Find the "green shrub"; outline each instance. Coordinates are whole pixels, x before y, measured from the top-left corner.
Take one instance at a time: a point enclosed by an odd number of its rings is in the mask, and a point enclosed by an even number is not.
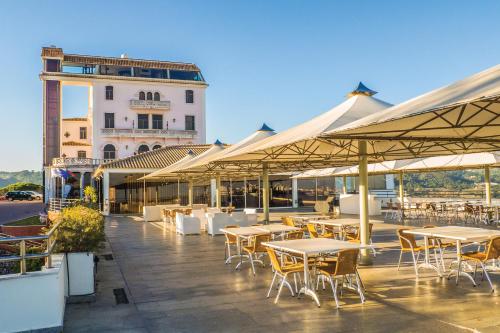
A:
[[[63,209],[55,223],[62,222],[55,232],[56,248],[56,252],[95,252],[100,246],[105,239],[104,228],[104,218],[100,212],[94,209],[80,205]]]

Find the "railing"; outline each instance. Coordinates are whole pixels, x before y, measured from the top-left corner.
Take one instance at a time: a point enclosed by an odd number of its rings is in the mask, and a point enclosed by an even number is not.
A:
[[[49,211],[61,211],[63,208],[75,205],[81,202],[81,199],[68,199],[54,198],[50,198],[49,203]]]
[[[146,109],[165,110],[170,110],[170,101],[164,101],[144,100],[130,100],[130,108],[135,109]]]
[[[0,244],[4,244],[7,243],[8,245],[19,244],[19,255],[0,256],[0,262],[20,262],[20,274],[26,274],[26,260],[46,258],[45,267],[50,269],[52,266],[52,259],[51,257],[56,241],[52,239],[52,235],[59,226],[61,222],[57,222],[45,235],[10,237],[0,237]],[[38,243],[46,241],[46,251],[42,253],[38,253],[26,254],[26,242],[33,242]]]
[[[101,129],[101,133],[103,136],[116,137],[158,137],[177,138],[181,138],[192,139],[197,135],[197,131],[191,130],[180,130],[158,129],[128,129],[106,128]]]
[[[98,159],[86,158],[73,158],[61,157],[59,158],[53,158],[52,161],[52,166],[57,167],[79,166],[96,166],[111,160]]]

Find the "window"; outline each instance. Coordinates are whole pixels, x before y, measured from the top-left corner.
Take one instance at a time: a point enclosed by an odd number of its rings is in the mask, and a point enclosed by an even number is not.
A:
[[[103,155],[104,159],[115,159],[116,157],[116,151],[115,147],[111,144],[106,144],[103,150]]]
[[[138,128],[141,129],[148,129],[149,127],[149,126],[148,122],[149,118],[148,114],[138,114]]]
[[[153,99],[152,95],[153,96],[151,92],[147,92],[147,100],[152,100]]]
[[[194,103],[194,94],[193,90],[187,90],[186,89],[185,94],[186,103]]]
[[[78,151],[77,154],[78,158],[84,159],[85,157],[86,159],[86,151]]]
[[[185,116],[185,130],[195,130],[195,117],[193,116]]]
[[[170,79],[179,80],[204,81],[201,75],[201,73],[193,71],[172,70],[170,70]]]
[[[157,92],[155,92],[154,95],[154,101],[160,101],[160,94]]]
[[[152,149],[153,150],[160,149],[161,147],[161,145],[154,145]]]
[[[163,129],[163,115],[154,115],[156,114],[152,115],[152,128],[155,129]]]
[[[85,127],[80,127],[80,139],[82,140],[86,140],[87,138],[87,128]]]
[[[114,113],[105,113],[105,128],[114,128]]]
[[[139,100],[145,100],[145,94],[142,90],[139,94]]]
[[[113,100],[113,86],[106,86],[105,89],[105,96],[106,100]]]
[[[138,152],[139,154],[144,153],[149,151],[149,147],[146,145],[140,145],[138,149]]]

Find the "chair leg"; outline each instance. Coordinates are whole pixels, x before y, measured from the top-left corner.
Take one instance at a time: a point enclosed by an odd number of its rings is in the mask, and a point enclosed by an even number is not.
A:
[[[330,282],[332,289],[332,290],[336,305],[337,308],[339,308],[339,305],[337,293],[338,280],[335,280],[335,283],[333,283],[333,280],[331,276],[330,277]]]
[[[491,289],[491,292],[494,292],[494,288],[493,287],[492,282],[488,273],[486,269],[486,268],[482,262],[480,262],[481,267],[484,273],[484,274],[486,277]]]
[[[358,294],[359,294],[361,299],[361,303],[363,303],[365,302],[365,298],[363,292],[364,287],[361,282],[361,280],[357,271],[357,269],[355,275],[355,276],[357,288]]]
[[[282,278],[278,291],[277,295],[275,299],[274,303],[277,304],[280,295],[284,284],[285,282],[285,277],[282,277]]]
[[[256,275],[255,270],[255,268],[252,254],[250,253],[249,252],[249,257],[252,269],[253,274],[254,276]]]
[[[413,251],[411,251],[413,261],[414,265],[414,266],[416,277],[418,277],[418,267],[417,269],[418,256],[420,253],[419,251],[416,258],[415,259],[415,255]]]
[[[402,251],[401,249],[398,263],[398,271],[400,270],[400,266],[402,258],[403,253],[403,249]]]
[[[276,277],[278,273],[276,271],[275,274],[274,273],[273,278],[269,289],[266,297],[269,298],[273,287],[275,283]]]

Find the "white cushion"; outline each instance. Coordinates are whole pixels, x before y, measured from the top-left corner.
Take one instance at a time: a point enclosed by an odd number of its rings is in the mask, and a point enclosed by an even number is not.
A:
[[[176,217],[176,232],[184,235],[187,234],[200,234],[200,221],[197,217],[193,217],[187,216],[181,213],[177,212]]]
[[[228,214],[224,213],[207,213],[206,215],[208,219],[208,234],[213,236],[215,235],[222,234],[221,230],[219,229],[223,228],[228,225],[231,225],[232,220]]]

